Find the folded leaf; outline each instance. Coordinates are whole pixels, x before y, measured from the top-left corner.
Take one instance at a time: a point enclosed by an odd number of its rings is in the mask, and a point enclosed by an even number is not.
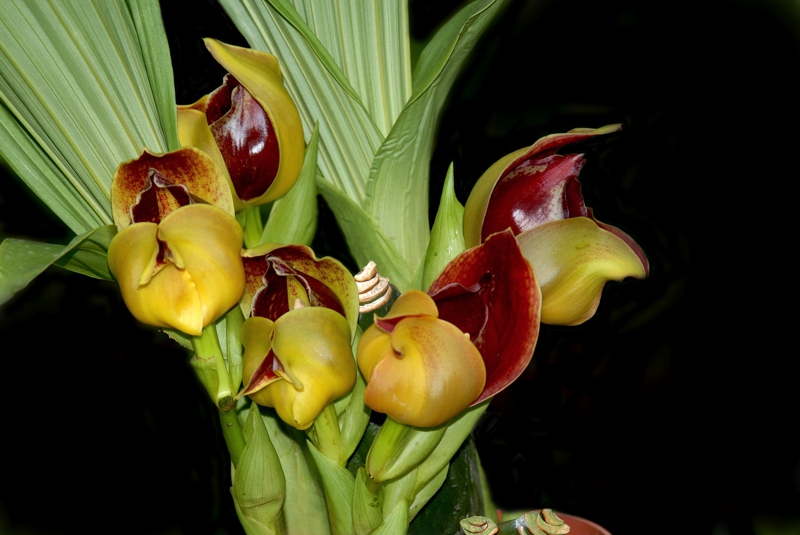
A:
[[[466,249],[463,230],[463,222],[464,208],[455,196],[454,185],[453,164],[451,163],[447,172],[438,210],[432,230],[425,261],[422,284],[422,289],[426,291],[448,263]]]
[[[12,295],[26,286],[32,280],[52,264],[56,263],[67,269],[93,277],[108,280],[112,280],[105,258],[108,245],[116,232],[116,227],[110,225],[95,229],[76,237],[66,246],[14,239],[7,239],[0,244],[0,305],[8,300]]]
[[[311,442],[306,442],[323,482],[332,535],[352,535],[352,503],[354,488],[354,478],[350,471],[322,454]]]
[[[319,129],[317,124],[306,149],[302,170],[297,181],[287,194],[274,202],[259,242],[261,244],[266,243],[299,244],[310,245],[316,231],[318,214],[316,181],[317,173],[317,159],[319,135]]]

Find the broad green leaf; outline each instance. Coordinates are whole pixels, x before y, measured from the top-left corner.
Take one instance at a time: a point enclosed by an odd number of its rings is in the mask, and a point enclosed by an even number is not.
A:
[[[221,0],[221,4],[252,48],[272,53],[278,58],[287,88],[298,107],[306,133],[311,132],[315,123],[319,122],[320,135],[319,166],[324,179],[360,204],[364,197],[364,188],[372,159],[384,136],[380,132],[354,90],[334,60],[288,0]]]
[[[260,239],[260,243],[266,243],[299,244],[310,245],[316,232],[318,211],[316,182],[319,129],[316,124],[311,139],[307,147],[302,169],[297,181],[285,196],[274,202],[268,219]]]
[[[313,461],[305,443],[305,435],[281,422],[273,410],[265,410],[262,415],[265,426],[280,461],[286,484],[286,494],[283,510],[286,534],[303,533],[329,535],[330,531],[325,498],[320,481],[314,476]]]
[[[271,534],[278,535],[283,533],[281,509],[285,498],[285,480],[277,454],[258,410],[250,410],[243,430],[247,441],[240,458],[238,466],[233,475],[232,495],[239,519],[248,534]]]
[[[324,489],[332,535],[352,535],[352,501],[354,489],[354,477],[349,470],[321,453],[310,441],[307,444],[321,477]]]
[[[414,274],[423,261],[429,240],[429,224],[426,210],[419,207],[428,207],[429,167],[437,122],[449,91],[466,59],[482,33],[499,9],[502,2],[493,0],[478,0],[465,7],[439,30],[423,52],[414,74],[414,93],[376,155],[371,168],[365,204],[368,213],[383,237],[393,244],[403,262],[401,266],[404,272]]]
[[[112,280],[107,265],[102,264],[108,244],[116,231],[113,225],[96,229],[76,237],[66,246],[14,239],[7,239],[0,243],[0,304],[4,303],[15,293],[21,289],[53,263],[59,263],[62,267],[97,278]]]
[[[360,468],[356,474],[352,507],[353,535],[368,535],[382,523],[383,518],[381,512],[381,502],[380,497],[372,493],[367,487],[367,476],[364,468]]]
[[[454,187],[453,164],[448,167],[438,210],[432,230],[425,261],[422,285],[423,290],[427,290],[442,271],[446,265],[466,248],[463,230],[463,223],[464,207],[460,204],[455,195]]]
[[[154,152],[166,152],[175,124],[166,111],[175,101],[169,96],[173,86],[166,44],[155,1],[137,2],[132,13],[126,0],[100,0],[76,2],[31,2],[23,0],[5,0],[0,5],[0,100],[16,122],[15,127],[6,115],[2,120],[4,134],[27,133],[14,143],[0,142],[0,154],[41,199],[76,232],[85,232],[87,223],[73,213],[82,210],[106,224],[111,221],[109,195],[110,182],[119,163],[135,158],[146,148]],[[40,179],[28,175],[30,171],[47,170]]]
[[[379,2],[320,2],[313,0],[294,0],[298,12],[328,51],[358,95],[383,135],[387,134],[411,94],[410,49],[407,2],[399,0],[383,0]]]
[[[151,91],[154,97],[159,119],[165,138],[167,150],[171,151],[179,149],[181,145],[178,138],[175,90],[169,46],[163,24],[158,0],[126,0],[133,20],[149,82]]]
[[[18,121],[4,104],[0,102],[0,154],[15,174],[76,234],[81,234],[99,226],[112,223],[109,206],[95,200],[72,171],[64,167],[60,168],[24,126]]]
[[[405,270],[406,264],[391,242],[384,237],[366,212],[343,192],[335,188],[326,181],[318,181],[317,186],[327,202],[336,215],[337,221],[344,234],[349,250],[359,265],[364,266],[371,260],[375,261],[382,276],[388,277],[397,288],[403,291],[412,288],[413,276],[413,271]]]

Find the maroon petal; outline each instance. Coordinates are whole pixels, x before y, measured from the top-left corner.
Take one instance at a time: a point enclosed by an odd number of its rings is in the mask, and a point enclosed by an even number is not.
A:
[[[568,155],[552,155],[545,157],[525,160],[498,181],[491,196],[482,230],[482,240],[490,235],[510,227],[514,235],[551,221],[586,215],[586,209],[580,190],[580,183],[578,177],[585,161],[581,153]]]
[[[486,385],[483,392],[473,404],[493,396],[513,382],[524,370],[531,359],[538,335],[541,295],[533,270],[523,256],[511,231],[506,231],[489,236],[483,244],[466,251],[454,259],[434,282],[428,292],[438,307],[440,319],[450,322],[469,335],[483,357],[486,368]]]
[[[277,174],[280,161],[280,153],[277,136],[267,115],[261,106],[242,85],[238,85],[231,93],[230,111],[210,125],[213,134],[230,174],[231,180],[239,198],[245,201],[261,197],[272,184]],[[219,100],[220,106],[224,105],[223,92],[218,99],[210,99],[209,108],[216,110],[212,104]]]

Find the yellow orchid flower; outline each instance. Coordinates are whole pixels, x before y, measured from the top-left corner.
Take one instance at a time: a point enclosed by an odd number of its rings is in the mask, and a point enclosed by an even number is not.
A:
[[[201,151],[191,148],[184,149],[157,156],[146,151],[138,158],[120,165],[112,183],[111,195],[114,220],[120,230],[109,246],[108,257],[109,268],[119,283],[124,302],[137,320],[157,327],[173,328],[198,337],[201,331],[238,302],[244,289],[244,273],[241,258],[242,232],[233,215],[233,203],[224,178],[215,163]]]

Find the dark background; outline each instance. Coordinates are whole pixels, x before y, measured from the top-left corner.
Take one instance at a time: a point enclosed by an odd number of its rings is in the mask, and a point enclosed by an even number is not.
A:
[[[513,1],[484,37],[455,87],[441,124],[432,166],[431,198],[437,201],[447,166],[454,161],[459,199],[465,202],[472,184],[494,160],[549,133],[622,121],[622,132],[573,147],[589,159],[581,177],[587,203],[601,220],[622,227],[641,243],[652,264],[648,280],[608,284],[597,317],[576,328],[544,327],[533,361],[519,381],[497,397],[474,434],[498,506],[510,510],[547,506],[594,520],[615,533],[800,534],[800,440],[794,437],[800,403],[793,363],[798,357],[793,338],[796,300],[792,196],[799,118],[800,6],[789,1],[645,2],[575,0]],[[101,533],[240,534],[227,489],[228,463],[214,413],[187,365],[186,356],[161,334],[136,323],[122,305],[117,287],[52,268],[0,309],[5,410],[0,467],[0,534]],[[199,38],[209,36],[236,44],[246,44],[213,1],[171,2],[163,13],[173,55],[178,101],[187,104],[216,87],[224,74],[205,51]],[[66,244],[70,233],[4,171],[0,185],[0,237],[26,237]],[[411,1],[412,34],[423,40],[459,3]],[[322,223],[316,252],[341,256],[341,238]]]

